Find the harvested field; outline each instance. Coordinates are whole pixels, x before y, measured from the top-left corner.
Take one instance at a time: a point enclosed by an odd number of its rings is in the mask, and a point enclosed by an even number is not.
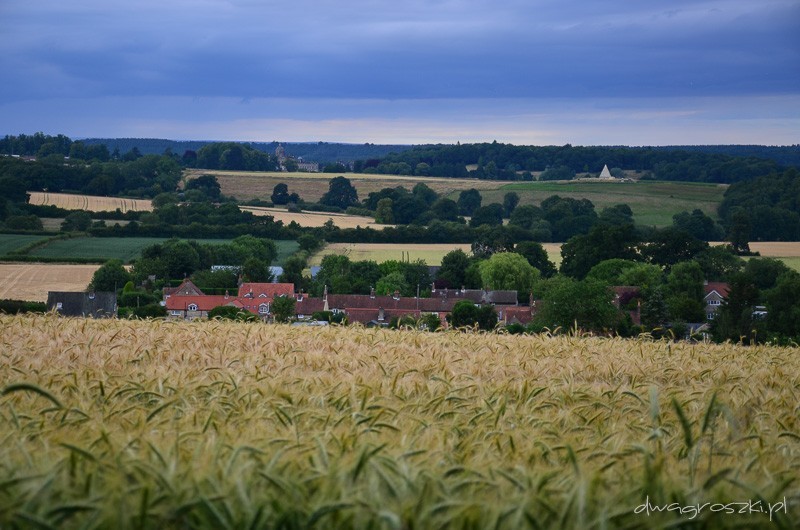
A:
[[[119,208],[122,212],[131,211],[152,211],[153,208],[150,200],[107,197],[84,195],[79,195],[45,192],[28,192],[30,196],[30,204],[49,206],[50,205],[65,209],[74,210],[99,211],[114,211]]]
[[[336,213],[320,212],[290,212],[285,209],[264,207],[255,207],[241,206],[240,210],[252,212],[254,215],[265,216],[272,216],[276,221],[280,220],[286,225],[293,221],[303,227],[322,227],[329,219],[334,221],[335,226],[342,228],[370,227],[377,229],[382,229],[393,225],[383,225],[375,223],[374,219],[370,217],[359,216]]]
[[[749,245],[751,250],[760,253],[762,257],[800,258],[800,242],[751,242]]]
[[[46,264],[32,263],[0,263],[0,299],[10,299],[43,302],[47,300],[48,291],[84,291],[100,265],[81,265]]]
[[[295,192],[305,201],[316,202],[328,191],[330,179],[340,175],[332,173],[246,172],[211,170],[189,170],[185,173],[187,180],[205,174],[215,175],[220,183],[222,193],[240,200],[258,199],[269,200],[275,186],[279,183],[286,183],[290,193]],[[364,200],[369,193],[379,191],[384,188],[400,186],[410,190],[419,182],[424,183],[439,194],[446,195],[450,193],[471,188],[483,190],[500,188],[503,182],[469,179],[434,178],[390,175],[377,175],[345,173],[344,175],[357,190],[359,199]]]
[[[181,322],[68,319],[51,316],[0,316],[3,346],[0,361],[0,461],[3,471],[0,522],[1,528],[228,528],[447,529],[795,528],[800,516],[800,422],[796,411],[800,377],[800,356],[795,348],[676,343],[569,336],[439,333],[338,327],[316,328],[225,322]],[[666,506],[674,503],[697,511],[654,511],[646,506]],[[739,502],[762,508],[741,513]]]
[[[347,255],[352,261],[371,260],[379,263],[391,260],[408,260],[413,261],[420,259],[426,262],[429,266],[439,266],[443,257],[452,250],[460,249],[469,255],[471,251],[471,245],[454,243],[430,244],[393,244],[371,243],[332,243],[327,245],[310,258],[310,265],[319,265],[323,257],[328,254]],[[561,243],[543,243],[542,245],[547,252],[550,259],[557,265],[561,263],[560,249]]]

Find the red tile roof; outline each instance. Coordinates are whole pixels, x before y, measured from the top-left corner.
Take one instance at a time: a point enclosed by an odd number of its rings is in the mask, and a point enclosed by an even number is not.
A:
[[[173,295],[166,299],[166,309],[170,311],[179,310],[183,311],[188,309],[189,305],[193,304],[197,306],[197,311],[209,311],[215,307],[227,305],[235,301],[234,297],[227,297],[223,295],[191,295],[187,296],[181,295]]]
[[[722,282],[709,282],[704,285],[704,291],[706,296],[710,294],[715,290],[721,297],[727,297],[729,292],[730,287],[728,283]]]
[[[290,296],[294,295],[294,283],[242,283],[239,288],[238,297],[246,297],[250,298],[250,293],[252,293],[252,298],[258,299],[262,299],[266,298],[271,299],[277,296],[285,295]]]

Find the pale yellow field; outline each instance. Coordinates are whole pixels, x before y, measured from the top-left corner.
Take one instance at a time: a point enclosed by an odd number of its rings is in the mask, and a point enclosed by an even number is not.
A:
[[[469,255],[471,251],[471,244],[444,243],[440,244],[394,244],[372,243],[333,243],[327,245],[310,258],[310,265],[319,265],[323,257],[330,254],[347,255],[352,261],[371,260],[379,263],[391,260],[407,260],[414,261],[420,259],[426,262],[430,266],[439,266],[443,257],[452,250],[460,249]],[[557,265],[561,263],[560,249],[561,243],[543,243],[542,245],[547,252],[550,260]]]
[[[751,250],[759,252],[762,257],[789,257],[800,257],[800,242],[751,242],[749,245]]]
[[[134,199],[68,194],[45,192],[28,192],[30,196],[30,204],[47,206],[51,205],[61,208],[73,210],[100,211],[114,211],[119,208],[122,212],[131,211],[153,211],[151,200]]]
[[[0,299],[8,299],[43,302],[47,300],[48,291],[84,291],[91,280],[94,273],[100,266],[95,264],[78,264],[74,265],[58,264],[24,263],[1,263],[0,268]]]
[[[316,202],[329,190],[328,182],[340,174],[329,173],[247,172],[241,171],[197,170],[185,171],[185,178],[190,179],[205,174],[215,175],[220,183],[222,194],[242,200],[257,198],[269,200],[275,186],[279,183],[286,183],[290,193],[295,192],[305,201]],[[481,190],[496,189],[507,183],[503,182],[472,179],[461,179],[344,173],[357,190],[359,199],[364,200],[369,193],[378,191],[384,188],[400,186],[410,190],[421,181],[442,196],[456,191],[474,188]]]
[[[680,343],[569,336],[403,331],[334,326],[315,328],[213,321],[189,322],[104,320],[0,315],[0,462],[3,467],[0,528],[82,528],[485,529],[507,530],[534,529],[796,528],[800,517],[800,419],[797,414],[800,362],[797,348]],[[642,511],[644,502],[663,507],[703,505],[703,512]],[[727,504],[750,501],[757,510],[721,512]]]
[[[258,216],[272,216],[276,221],[280,220],[286,225],[293,221],[303,227],[321,227],[329,220],[333,220],[335,226],[342,228],[371,227],[377,229],[385,228],[393,225],[382,225],[375,223],[374,219],[370,217],[358,216],[343,214],[323,212],[303,212],[297,213],[278,208],[260,207],[248,207],[244,206],[239,208],[243,211],[248,211]]]

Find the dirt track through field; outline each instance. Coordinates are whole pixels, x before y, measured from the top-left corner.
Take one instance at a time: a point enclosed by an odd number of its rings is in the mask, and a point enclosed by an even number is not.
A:
[[[92,276],[99,266],[94,264],[76,265],[29,263],[2,263],[0,267],[0,299],[8,299],[43,302],[47,300],[48,291],[84,291],[91,280]]]

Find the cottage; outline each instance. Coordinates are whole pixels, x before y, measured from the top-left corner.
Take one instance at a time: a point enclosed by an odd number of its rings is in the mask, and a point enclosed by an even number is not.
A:
[[[60,315],[74,317],[109,318],[115,317],[117,313],[117,298],[115,292],[61,292],[49,291],[47,301],[47,311],[54,311]]]

